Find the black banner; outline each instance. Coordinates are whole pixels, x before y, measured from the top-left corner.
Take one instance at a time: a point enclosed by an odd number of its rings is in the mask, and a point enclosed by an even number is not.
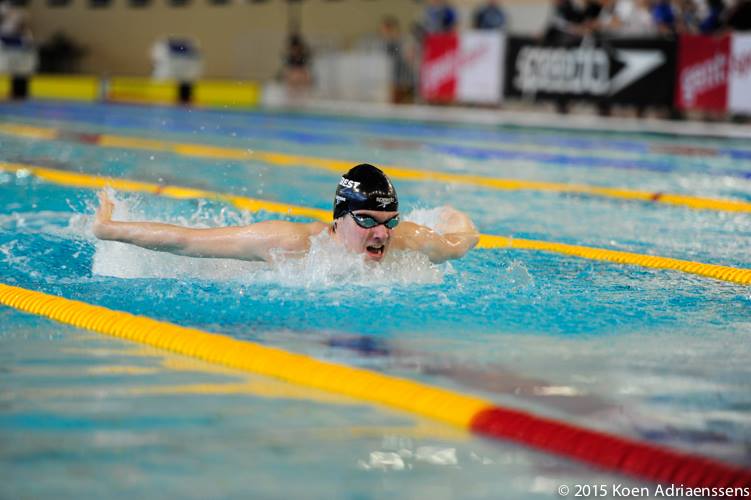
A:
[[[537,99],[582,100],[600,103],[625,104],[641,106],[670,106],[673,102],[675,81],[677,45],[675,41],[660,39],[586,39],[579,43],[567,45],[544,43],[532,38],[518,37],[508,37],[507,46],[504,89],[507,97],[531,97]]]

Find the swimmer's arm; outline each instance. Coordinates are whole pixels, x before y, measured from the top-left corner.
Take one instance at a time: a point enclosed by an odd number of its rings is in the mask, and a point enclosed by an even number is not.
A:
[[[303,252],[309,248],[311,236],[326,226],[322,223],[302,224],[283,221],[268,221],[241,227],[234,227],[199,229],[152,222],[113,221],[111,218],[113,206],[106,194],[100,193],[100,204],[93,227],[94,234],[98,239],[116,241],[131,244],[152,250],[166,252],[184,256],[214,258],[230,258],[254,261],[270,261],[272,250],[292,252]]]
[[[479,238],[479,233],[469,217],[465,214],[450,207],[444,207],[441,216],[441,220],[436,227],[441,233],[435,231],[425,226],[406,221],[401,223],[394,231],[394,242],[397,248],[415,250],[427,255],[431,262],[439,263],[452,259],[460,258],[477,245]]]

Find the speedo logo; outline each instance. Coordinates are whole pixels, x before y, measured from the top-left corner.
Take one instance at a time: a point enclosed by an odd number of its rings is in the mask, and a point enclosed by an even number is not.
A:
[[[394,202],[394,198],[388,197],[390,198],[378,197],[377,196],[376,200],[380,207],[384,208],[388,205]]]
[[[339,182],[339,185],[346,188],[357,189],[360,184],[360,182],[353,181],[344,177],[342,177]]]

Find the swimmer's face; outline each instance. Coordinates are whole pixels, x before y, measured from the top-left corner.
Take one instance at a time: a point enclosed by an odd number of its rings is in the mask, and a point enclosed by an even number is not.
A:
[[[382,260],[387,253],[391,239],[392,230],[381,224],[371,228],[364,228],[357,224],[352,215],[348,213],[336,220],[336,233],[339,240],[351,251],[364,254],[366,259],[378,262]],[[398,215],[398,211],[388,212],[364,210],[358,210],[353,212],[356,215],[371,217],[379,222],[385,222]]]

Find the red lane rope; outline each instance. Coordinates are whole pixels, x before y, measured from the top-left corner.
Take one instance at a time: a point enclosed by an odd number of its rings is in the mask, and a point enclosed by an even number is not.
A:
[[[537,417],[521,411],[493,407],[478,413],[473,419],[469,427],[476,433],[491,437],[509,440],[607,469],[660,483],[680,485],[691,488],[747,488],[751,492],[751,471],[699,456],[672,450],[658,446],[583,428],[541,417]]]

